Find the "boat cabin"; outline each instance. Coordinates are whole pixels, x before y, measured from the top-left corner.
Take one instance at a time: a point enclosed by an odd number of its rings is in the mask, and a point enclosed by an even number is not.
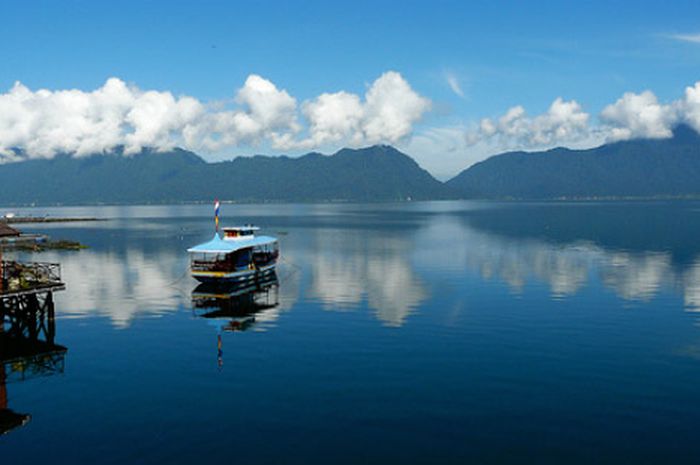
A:
[[[279,255],[279,246],[276,238],[267,236],[256,236],[254,232],[260,229],[253,226],[223,227],[224,235],[222,239],[217,232],[212,240],[188,249],[190,256],[190,265],[192,276],[202,282],[225,282],[247,280],[257,277],[262,274],[273,272]]]

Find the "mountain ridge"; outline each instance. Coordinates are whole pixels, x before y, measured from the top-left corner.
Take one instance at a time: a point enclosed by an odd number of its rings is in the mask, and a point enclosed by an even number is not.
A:
[[[447,198],[448,189],[417,164],[413,159],[392,147],[379,145],[360,149],[342,149],[330,156],[314,152],[295,158],[284,156],[274,157],[259,155],[209,163],[193,152],[177,148],[163,153],[148,148],[134,155],[121,156],[120,151],[78,157],[62,154],[50,159],[35,159],[0,165],[0,205],[39,204],[161,203],[210,201],[213,197],[244,202],[253,201],[397,201],[409,199]]]
[[[689,126],[681,125],[674,128],[673,137],[665,139],[637,139],[610,143],[587,149],[571,149],[560,147],[538,152],[513,151],[493,156],[464,170],[446,183],[460,197],[502,199],[551,199],[618,198],[629,197],[640,198],[700,196],[700,135]]]
[[[344,148],[330,155],[313,152],[297,157],[259,155],[209,163],[193,152],[177,148],[165,152],[149,149],[123,157],[123,146],[107,152],[81,157],[62,154],[50,159],[33,159],[0,165],[0,205],[57,204],[114,204],[207,202],[214,198],[242,202],[285,202],[328,201],[353,202],[455,199],[516,199],[529,200],[700,197],[700,134],[688,126],[677,126],[669,139],[640,139],[615,142],[588,149],[571,149],[560,147],[538,152],[513,151],[493,156],[466,169],[445,183],[438,181],[409,156],[388,145],[378,145],[357,149]]]

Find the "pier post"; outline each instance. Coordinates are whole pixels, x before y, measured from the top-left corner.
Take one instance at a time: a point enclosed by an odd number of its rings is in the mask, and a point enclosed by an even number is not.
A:
[[[8,409],[8,403],[6,383],[6,376],[5,367],[4,363],[0,362],[0,411]],[[2,337],[4,330],[4,321],[0,320],[0,337]]]
[[[46,298],[45,306],[46,312],[46,320],[47,324],[46,331],[46,339],[49,344],[54,344],[55,332],[56,332],[55,325],[55,312],[53,298],[53,292],[49,292]]]

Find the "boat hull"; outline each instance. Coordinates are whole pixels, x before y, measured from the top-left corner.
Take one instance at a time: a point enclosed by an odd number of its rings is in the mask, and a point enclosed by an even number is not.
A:
[[[227,272],[221,271],[192,271],[192,277],[200,282],[205,283],[238,284],[257,280],[267,276],[275,272],[276,263],[258,269]]]

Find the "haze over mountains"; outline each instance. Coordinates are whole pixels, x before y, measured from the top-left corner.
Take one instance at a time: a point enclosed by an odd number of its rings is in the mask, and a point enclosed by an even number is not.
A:
[[[112,154],[99,154],[79,158],[63,155],[47,160],[31,160],[0,165],[0,205],[49,204],[150,203],[209,201],[214,198],[244,202],[263,201],[395,201],[462,198],[531,199],[700,196],[700,135],[688,126],[678,126],[672,138],[622,141],[586,150],[553,149],[541,152],[515,152],[498,155],[470,167],[446,183],[440,183],[408,156],[389,146],[381,145],[360,149],[343,149],[330,156],[312,153],[297,158],[257,156],[209,164],[194,153],[179,149],[168,152],[145,150],[134,156],[123,156],[118,149]]]

